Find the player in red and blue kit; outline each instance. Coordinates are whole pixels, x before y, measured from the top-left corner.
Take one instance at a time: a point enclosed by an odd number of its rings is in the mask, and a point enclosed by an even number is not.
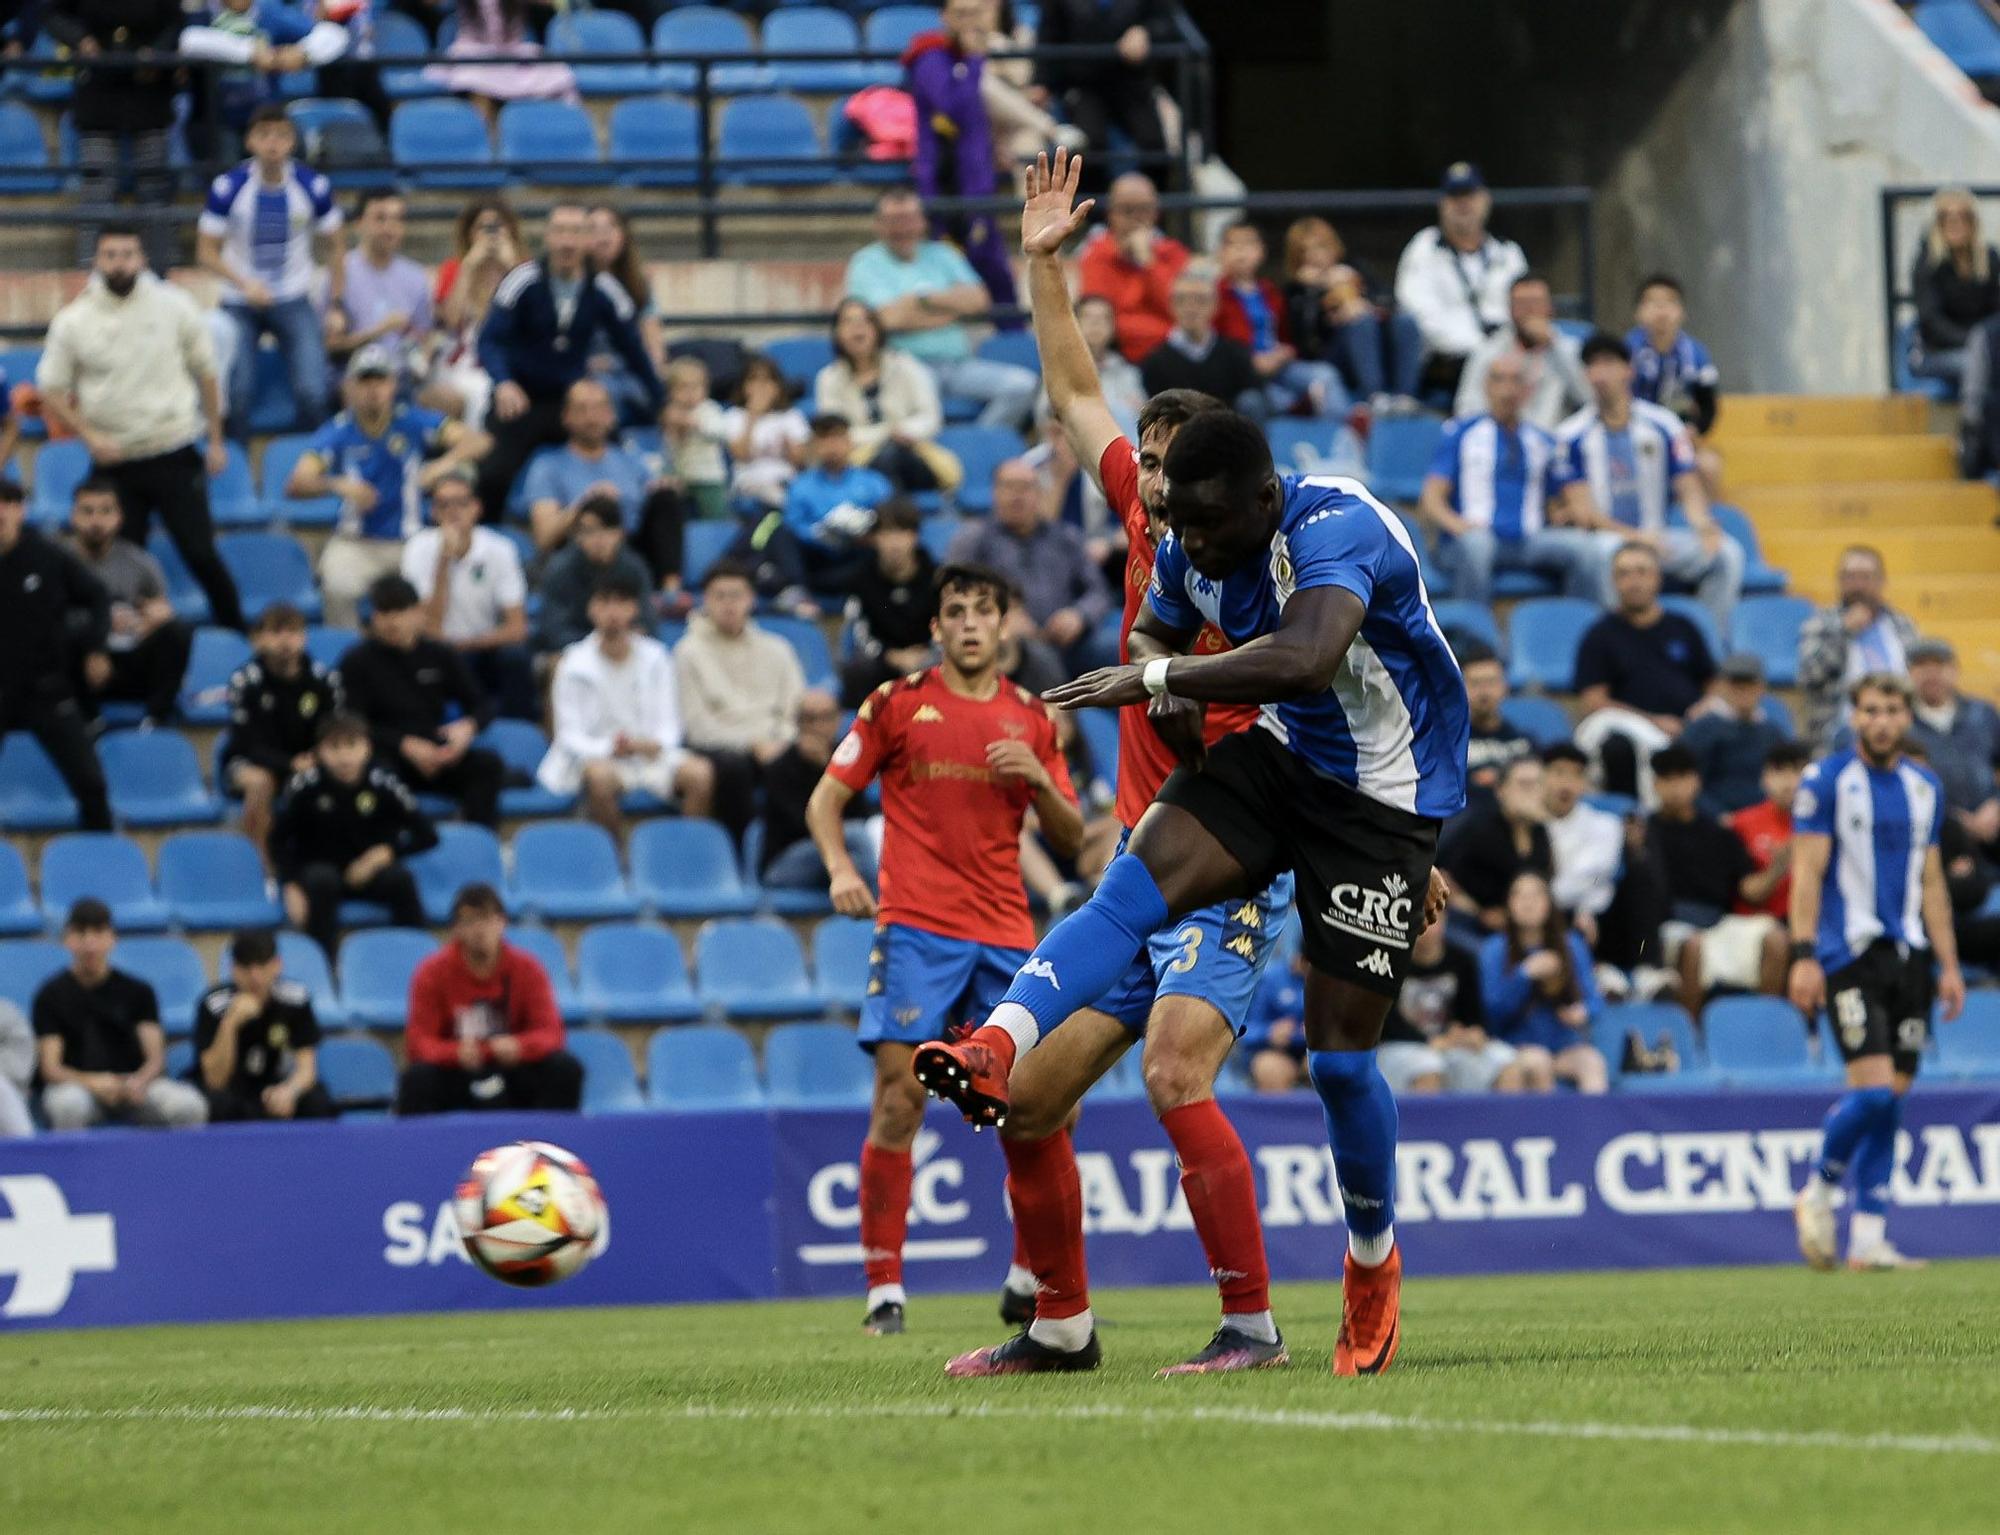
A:
[[[1068,1124],[1082,1095],[1140,1038],[1148,1096],[1174,1146],[1189,1209],[1220,1293],[1222,1321],[1206,1348],[1162,1374],[1208,1373],[1283,1365],[1288,1357],[1270,1309],[1268,1271],[1251,1163],[1235,1130],[1214,1098],[1213,1081],[1245,1026],[1261,972],[1288,911],[1292,880],[1286,872],[1258,895],[1196,911],[1159,928],[1110,992],[1068,1019],[1046,1048],[1026,1056],[1011,1084],[1012,1110],[1002,1130],[1017,1235],[1034,1284],[1032,1312],[1002,1316],[1029,1323],[1015,1338],[952,1359],[948,1374],[978,1376],[1092,1368],[1099,1360],[1087,1289],[1079,1179]],[[1163,391],[1141,410],[1137,450],[1115,424],[1069,300],[1058,252],[1089,207],[1071,211],[1077,162],[1059,160],[1052,179],[1045,165],[1031,171],[1023,223],[1034,323],[1053,415],[1123,523],[1128,539],[1121,655],[1152,579],[1165,455],[1183,424],[1221,403],[1195,391]],[[1116,813],[1129,834],[1180,760],[1255,723],[1255,707],[1217,706],[1173,745],[1159,733],[1143,704],[1121,710]],[[1198,654],[1225,651],[1228,641],[1210,624],[1192,642]]]
[[[870,1122],[860,1161],[861,1240],[868,1288],[865,1328],[875,1334],[902,1332],[906,1300],[901,1271],[912,1175],[911,1149],[922,1124],[925,1094],[910,1069],[914,1048],[982,1015],[1000,998],[1035,939],[1020,872],[1019,849],[1024,820],[1032,808],[1044,838],[1059,856],[1072,856],[1082,844],[1082,818],[1049,709],[999,672],[1001,630],[1010,599],[1006,581],[980,566],[948,565],[939,570],[932,633],[944,656],[939,665],[884,684],[866,699],[809,802],[806,820],[829,872],[836,911],[878,919],[858,1039],[874,1057],[875,1081]],[[847,851],[840,821],[848,799],[879,779],[885,822],[877,903]]]

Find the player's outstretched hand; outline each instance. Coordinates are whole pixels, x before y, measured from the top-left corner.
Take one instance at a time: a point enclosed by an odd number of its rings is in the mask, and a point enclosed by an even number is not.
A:
[[[1148,697],[1142,667],[1138,665],[1121,665],[1093,670],[1072,681],[1047,690],[1043,695],[1045,701],[1055,706],[1071,710],[1090,707],[1117,707],[1146,701]]]
[[[1022,220],[1022,248],[1026,255],[1055,255],[1083,225],[1094,206],[1094,198],[1073,207],[1079,184],[1082,160],[1065,149],[1057,149],[1053,169],[1045,151],[1027,168],[1024,180],[1026,198]]]
[[[1174,752],[1177,759],[1193,771],[1199,771],[1205,765],[1206,747],[1204,736],[1206,705],[1199,701],[1161,694],[1148,705],[1148,716],[1163,742]]]
[[[1443,920],[1448,906],[1451,890],[1448,878],[1438,869],[1433,867],[1428,881],[1424,905],[1423,931],[1427,931],[1439,922]]]
[[[867,918],[877,915],[877,903],[866,882],[852,866],[832,876],[830,883],[829,897],[836,912],[844,916]]]

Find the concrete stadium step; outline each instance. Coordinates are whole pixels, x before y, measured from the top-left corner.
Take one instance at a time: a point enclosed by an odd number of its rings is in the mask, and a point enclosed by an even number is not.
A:
[[[1977,573],[1906,575],[1896,561],[1896,554],[1885,550],[1890,570],[1889,601],[1911,615],[1921,628],[1949,632],[1959,625],[1992,619],[2000,609],[2000,570]],[[1817,603],[1830,603],[1834,598],[1836,548],[1828,545],[1811,564],[1794,564],[1790,567],[1792,591]]]
[[[1753,439],[1863,435],[1921,435],[1929,431],[1929,404],[1915,395],[1875,396],[1810,396],[1775,394],[1726,395],[1721,402],[1713,439],[1724,451],[1737,442]]]
[[[1765,536],[1788,530],[1823,532],[1830,536],[1871,536],[1878,531],[1937,527],[1972,528],[1989,526],[2000,509],[2000,495],[1983,482],[1923,482],[1820,486],[1751,486],[1723,498],[1739,506]]]
[[[1989,613],[2000,605],[2000,534],[1991,529],[1941,526],[1900,530],[1868,540],[1883,553],[1893,585],[1895,603],[1910,606],[1919,576],[1926,590],[1939,581],[1970,580],[1985,583]],[[1760,529],[1765,559],[1789,571],[1793,587],[1812,597],[1830,596],[1834,581],[1834,568],[1844,539],[1837,533]]]
[[[1775,437],[1743,440],[1730,444],[1724,453],[1723,476],[1726,500],[1740,488],[1771,485],[1798,486],[1895,481],[1956,481],[1957,461],[1951,442],[1943,436],[1869,434],[1849,436]]]

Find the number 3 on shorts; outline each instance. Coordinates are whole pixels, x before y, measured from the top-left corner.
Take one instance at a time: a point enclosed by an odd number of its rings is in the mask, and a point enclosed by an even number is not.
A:
[[[1866,999],[1859,989],[1849,989],[1836,994],[1832,1000],[1834,1017],[1847,1049],[1853,1051],[1859,1050],[1864,1042],[1868,1023]]]
[[[1170,973],[1184,974],[1194,969],[1199,961],[1200,948],[1204,933],[1200,927],[1189,927],[1177,936],[1183,945],[1181,955],[1168,966]]]

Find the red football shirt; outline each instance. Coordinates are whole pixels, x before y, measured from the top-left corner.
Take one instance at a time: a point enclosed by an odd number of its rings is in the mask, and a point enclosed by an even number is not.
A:
[[[1009,739],[1027,741],[1064,795],[1076,799],[1051,716],[1035,695],[1003,679],[995,696],[982,702],[951,691],[935,667],[884,684],[864,701],[854,725],[833,754],[827,772],[856,793],[879,776],[885,824],[880,871],[879,920],[999,947],[1030,949],[1036,939],[1019,868],[1019,836],[1035,792],[1024,781],[999,781],[985,759],[988,744]]]
[[[1139,496],[1137,451],[1122,436],[1109,444],[1099,463],[1101,482],[1108,503],[1120,516],[1128,538],[1120,659],[1129,662],[1129,636],[1151,580],[1154,558],[1147,515]],[[1119,757],[1115,814],[1123,826],[1133,827],[1179,761],[1151,724],[1144,704],[1123,707],[1119,716]],[[1253,705],[1210,705],[1203,732],[1209,745],[1255,722],[1261,712]],[[1229,650],[1229,642],[1213,625],[1204,625],[1191,649],[1198,655]]]
[[[1736,812],[1727,818],[1728,824],[1750,853],[1756,873],[1768,868],[1780,849],[1792,840],[1793,826],[1790,808],[1767,801]],[[1783,921],[1788,919],[1791,880],[1788,872],[1762,905],[1751,905],[1738,898],[1737,911],[1744,914],[1768,913]]]

